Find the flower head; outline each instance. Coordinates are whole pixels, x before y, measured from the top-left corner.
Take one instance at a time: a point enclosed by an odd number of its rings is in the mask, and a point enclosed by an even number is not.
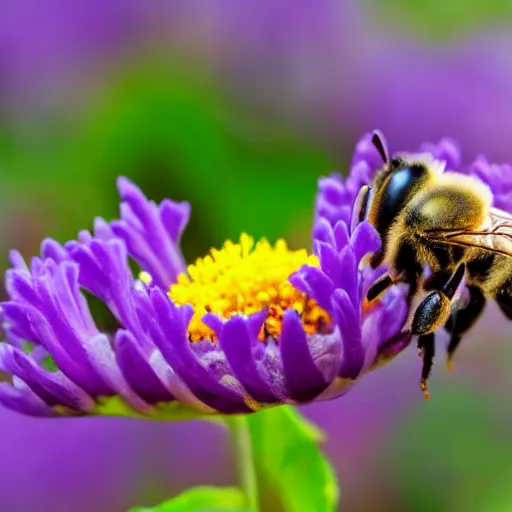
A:
[[[111,414],[175,419],[205,414],[247,413],[283,403],[297,404],[337,397],[347,392],[358,378],[407,346],[411,338],[403,326],[408,313],[402,291],[397,287],[368,309],[363,299],[377,272],[365,266],[365,256],[381,247],[378,233],[367,223],[350,223],[352,204],[359,188],[379,165],[377,156],[365,137],[357,146],[351,173],[345,182],[337,176],[320,180],[313,239],[314,253],[290,250],[282,239],[274,244],[242,235],[238,244],[230,242],[186,267],[178,245],[190,213],[189,204],[165,200],[157,206],[126,178],[117,180],[121,198],[120,219],[109,223],[97,217],[93,233],[82,231],[77,240],[61,245],[49,238],[42,243],[41,255],[27,265],[19,253],[13,251],[10,256],[13,267],[7,271],[6,284],[9,300],[1,305],[6,343],[0,343],[0,370],[10,378],[0,384],[0,403],[24,413],[41,416]],[[101,332],[92,317],[84,291],[102,300],[119,324],[114,332]],[[139,264],[142,273],[133,277],[128,258]]]

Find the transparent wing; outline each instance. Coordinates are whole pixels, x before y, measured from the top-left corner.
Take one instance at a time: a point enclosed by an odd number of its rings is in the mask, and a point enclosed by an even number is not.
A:
[[[433,230],[425,232],[425,236],[430,240],[450,244],[486,250],[512,257],[512,216],[510,213],[491,207],[487,221],[483,227],[477,231],[451,230]]]

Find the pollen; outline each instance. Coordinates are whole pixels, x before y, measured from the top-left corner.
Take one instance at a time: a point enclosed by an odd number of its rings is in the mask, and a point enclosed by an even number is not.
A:
[[[215,340],[215,333],[201,321],[205,312],[214,313],[225,319],[237,314],[248,315],[264,310],[269,313],[259,335],[260,340],[279,336],[285,311],[291,309],[295,310],[300,316],[305,330],[309,334],[325,332],[331,324],[330,316],[314,300],[293,287],[288,278],[303,265],[319,266],[317,257],[308,254],[306,250],[289,250],[284,240],[279,240],[272,246],[265,238],[255,243],[253,238],[243,233],[238,244],[228,240],[220,250],[212,249],[209,255],[199,259],[187,268],[187,272],[180,275],[167,293],[176,305],[190,304],[194,306],[194,314],[189,326],[188,334],[191,341],[197,341],[205,339]]]

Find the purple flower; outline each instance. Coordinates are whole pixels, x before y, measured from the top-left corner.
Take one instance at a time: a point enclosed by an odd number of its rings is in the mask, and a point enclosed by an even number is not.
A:
[[[85,2],[69,2],[65,0],[42,0],[38,2],[19,2],[15,0],[5,0],[0,8],[0,92],[6,108],[33,115],[36,108],[47,107],[49,101],[56,105],[61,104],[63,88],[73,94],[84,90],[84,84],[89,85],[100,76],[98,72],[105,62],[112,62],[131,51],[131,45],[154,34],[156,27],[177,9],[172,3],[149,3],[138,0],[111,0],[107,2],[92,0]],[[73,103],[68,96],[67,109]],[[28,101],[32,108],[27,108]]]
[[[398,286],[372,307],[365,307],[363,298],[376,273],[364,265],[365,256],[379,249],[380,237],[367,222],[350,225],[348,215],[358,187],[367,179],[378,161],[366,137],[357,146],[351,176],[345,183],[334,177],[322,180],[313,235],[314,254],[289,250],[282,239],[272,246],[265,239],[256,243],[246,235],[186,267],[179,249],[179,240],[191,212],[188,204],[165,200],[157,206],[126,178],[117,180],[121,198],[120,219],[109,223],[97,218],[93,234],[83,230],[76,240],[62,245],[49,238],[42,243],[41,255],[27,264],[15,250],[9,255],[13,266],[6,274],[6,286],[10,300],[1,305],[6,343],[0,344],[0,369],[12,378],[0,384],[0,401],[8,407],[27,414],[46,416],[98,414],[178,419],[207,414],[247,413],[282,403],[296,404],[337,397],[346,393],[359,377],[402,350],[411,338],[403,328],[407,314],[405,300]],[[103,301],[119,325],[114,332],[100,332],[92,316],[83,290]],[[128,257],[141,267],[140,280],[132,276]]]
[[[188,12],[174,19],[187,26],[189,51],[202,52],[212,60],[221,81],[236,98],[282,123],[284,118],[290,126],[313,139],[329,143],[337,152],[359,132],[369,126],[379,126],[399,148],[413,148],[422,140],[434,139],[448,132],[469,148],[478,147],[494,158],[511,159],[508,136],[512,129],[512,117],[505,114],[512,106],[512,70],[509,54],[502,49],[510,47],[512,35],[505,29],[481,26],[476,32],[438,44],[421,41],[413,31],[409,34],[379,19],[379,14],[367,0],[336,2],[328,0],[312,2],[294,2],[290,0],[265,0],[250,3],[192,0],[186,3]],[[471,125],[467,121],[467,111],[471,111]]]
[[[420,147],[419,151],[431,153],[435,159],[443,162],[447,170],[455,171],[474,176],[484,183],[491,189],[493,198],[493,206],[508,212],[512,212],[512,167],[508,164],[491,164],[484,155],[479,154],[471,164],[466,166],[461,164],[462,159],[459,145],[452,138],[443,138],[436,144],[426,143]]]

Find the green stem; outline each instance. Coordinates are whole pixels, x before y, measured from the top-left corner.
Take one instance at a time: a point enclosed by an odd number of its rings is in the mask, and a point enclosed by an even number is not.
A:
[[[253,449],[250,435],[248,419],[247,416],[241,415],[226,418],[226,422],[229,428],[236,461],[238,477],[243,491],[246,497],[248,507],[251,512],[259,512],[258,488],[253,453]]]

